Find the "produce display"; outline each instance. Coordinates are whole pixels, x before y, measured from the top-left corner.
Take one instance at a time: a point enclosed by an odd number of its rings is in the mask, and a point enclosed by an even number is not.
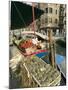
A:
[[[48,64],[41,59],[35,56],[30,57],[32,58],[26,58],[25,61],[25,65],[27,68],[30,74],[30,77],[33,77],[33,81],[34,79],[35,81],[38,85],[43,87],[44,86],[55,86],[59,84],[61,79],[61,75],[59,71],[55,68],[54,68],[49,64]]]
[[[23,42],[20,43],[20,47],[22,48],[26,48],[24,49],[31,47],[33,45],[31,39],[29,40],[25,40],[23,44]]]

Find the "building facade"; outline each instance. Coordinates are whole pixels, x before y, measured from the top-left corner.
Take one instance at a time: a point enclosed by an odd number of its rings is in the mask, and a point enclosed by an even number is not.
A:
[[[59,14],[60,12],[59,17],[59,25],[60,33],[65,36],[66,30],[66,5],[64,4],[62,4],[60,5],[60,9]]]
[[[39,26],[38,30],[39,28],[42,32],[43,29],[45,33],[46,32],[47,34],[47,28],[50,24],[52,28],[53,26],[53,32],[54,32],[59,28],[58,24],[59,26],[59,9],[60,5],[58,4],[50,4],[52,3],[49,4],[45,3],[47,4],[43,3],[39,3],[38,5],[35,5],[42,10],[44,10],[44,14],[42,15],[41,16],[39,21],[37,21],[41,24],[38,24]]]

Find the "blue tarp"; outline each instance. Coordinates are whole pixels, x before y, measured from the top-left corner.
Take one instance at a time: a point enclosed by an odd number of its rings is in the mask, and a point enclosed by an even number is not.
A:
[[[39,58],[43,58],[41,57],[48,55],[48,52],[42,52],[35,55],[38,56]]]

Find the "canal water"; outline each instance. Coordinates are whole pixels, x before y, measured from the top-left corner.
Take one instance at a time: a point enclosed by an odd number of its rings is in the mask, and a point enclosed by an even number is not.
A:
[[[66,41],[65,42],[59,41],[56,43],[56,53],[59,54],[65,57],[65,59],[61,62],[61,64],[58,65],[59,68],[60,68],[60,70],[63,73],[64,77],[63,76],[61,78],[60,86],[63,86],[66,85]],[[65,78],[64,78],[65,77]]]
[[[56,43],[56,53],[61,55],[66,56],[66,47],[65,43],[60,43],[62,44]],[[60,42],[60,41],[59,40],[59,42]]]

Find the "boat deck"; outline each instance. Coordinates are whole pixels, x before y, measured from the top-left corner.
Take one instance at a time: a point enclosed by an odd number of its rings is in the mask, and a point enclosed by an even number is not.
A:
[[[11,58],[10,62],[10,66],[13,71],[16,70],[16,68],[15,70],[13,65],[15,64],[13,64],[15,60],[16,62],[16,64],[14,65],[19,65],[17,63],[17,58],[18,60],[18,61],[22,62],[20,63],[21,67],[20,71],[21,70],[22,83],[21,81],[22,85],[21,83],[22,86],[20,87],[38,87],[49,86],[53,86],[60,85],[61,77],[61,73],[55,68],[54,68],[49,64],[48,64],[41,59],[36,56],[26,57],[24,57],[24,56],[20,54],[19,50],[14,46],[16,48],[15,51],[17,50],[17,54],[16,52],[17,55],[19,52],[19,56],[15,59],[15,56],[13,60]],[[21,58],[18,57],[22,56],[21,57]],[[16,66],[14,67],[18,67]]]

